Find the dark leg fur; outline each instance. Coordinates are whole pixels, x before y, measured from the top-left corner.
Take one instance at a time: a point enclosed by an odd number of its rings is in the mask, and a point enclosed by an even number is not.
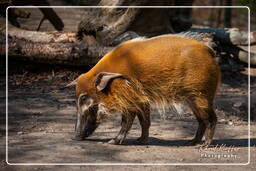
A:
[[[205,137],[205,141],[204,145],[208,146],[209,145],[213,142],[212,141],[214,135],[215,129],[217,122],[217,118],[216,114],[212,108],[208,111],[209,116],[208,121],[209,121],[207,127]]]
[[[139,113],[137,114],[141,127],[142,130],[141,137],[138,138],[136,142],[136,143],[141,144],[147,144],[148,142],[149,133],[150,121],[150,110],[149,105],[144,111],[144,113]]]
[[[186,144],[189,145],[195,145],[201,142],[202,138],[204,135],[205,134],[205,143],[202,145],[206,146],[211,144],[212,142],[213,136],[214,134],[217,121],[217,118],[215,113],[213,109],[212,110],[212,105],[209,105],[208,109],[197,107],[200,105],[196,105],[196,103],[189,102],[189,104],[199,123],[199,124],[195,137]],[[206,134],[204,133],[206,132]]]
[[[122,143],[125,139],[127,134],[131,127],[134,120],[135,116],[134,114],[129,114],[131,115],[126,116],[128,115],[122,115],[121,129],[120,130],[117,136],[113,139],[108,142],[110,144],[122,144]]]

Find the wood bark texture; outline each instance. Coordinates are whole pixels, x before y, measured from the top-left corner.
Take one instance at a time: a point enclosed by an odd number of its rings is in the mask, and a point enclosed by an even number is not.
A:
[[[109,44],[112,46],[96,45],[88,40],[80,42],[76,38],[76,32],[41,32],[22,30],[14,27],[10,27],[8,32],[9,46],[9,56],[24,60],[32,60],[37,62],[41,62],[55,64],[78,65],[93,65],[103,56],[117,45],[123,42],[140,36],[136,32],[126,32],[120,35]],[[249,59],[252,65],[256,65],[256,52],[250,52],[250,60],[248,57],[249,55],[247,49],[241,49],[238,45],[242,44],[243,45],[249,43],[244,38],[247,32],[242,32],[241,36],[242,37],[236,36],[236,41],[227,41],[227,36],[231,34],[225,34],[225,30],[218,29],[216,34],[216,30],[212,29],[204,30],[206,29],[191,29],[192,31],[178,33],[173,35],[195,39],[204,43],[216,51],[217,54],[220,51],[224,51],[236,57],[241,61],[247,63],[248,63]],[[0,41],[1,43],[0,54],[5,55],[5,30],[2,26],[0,30],[1,32]],[[254,43],[254,39],[252,35],[251,43]],[[220,34],[220,32],[224,33]]]

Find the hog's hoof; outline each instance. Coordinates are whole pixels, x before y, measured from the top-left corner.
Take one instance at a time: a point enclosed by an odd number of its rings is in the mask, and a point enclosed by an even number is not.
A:
[[[135,144],[140,145],[147,145],[148,143],[148,139],[142,138],[141,137],[139,138],[135,141]]]
[[[81,141],[85,139],[83,137],[75,136],[73,137],[71,137],[71,139],[77,141]]]
[[[122,144],[122,140],[118,139],[110,139],[112,140],[108,141],[108,144],[114,145],[118,145]]]
[[[204,144],[200,144],[199,147],[200,148],[207,148],[211,146],[208,144],[202,143]]]
[[[115,145],[116,143],[114,139],[112,139],[108,141],[108,145],[109,144]]]
[[[207,147],[206,148],[211,146],[212,141],[205,141],[204,143],[199,146],[203,147]]]
[[[185,146],[194,146],[200,143],[200,141],[195,139],[194,139],[187,141],[185,144]]]

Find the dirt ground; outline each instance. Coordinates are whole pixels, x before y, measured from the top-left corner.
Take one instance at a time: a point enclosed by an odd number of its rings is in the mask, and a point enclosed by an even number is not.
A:
[[[9,61],[8,120],[8,162],[13,164],[24,163],[70,163],[71,166],[16,166],[6,164],[5,159],[5,118],[5,75],[0,75],[0,170],[10,171],[15,170],[85,170],[157,170],[204,170],[208,169],[233,170],[256,170],[256,123],[256,68],[252,69],[251,80],[251,158],[250,164],[245,166],[181,166],[182,164],[195,163],[225,163],[229,164],[238,163],[248,163],[248,68],[240,72],[223,72],[222,85],[217,95],[215,108],[218,116],[218,123],[213,145],[209,148],[200,148],[200,146],[185,146],[186,141],[192,139],[197,127],[197,122],[190,110],[184,110],[180,116],[169,111],[164,118],[159,114],[152,110],[149,145],[134,145],[135,140],[140,134],[140,128],[136,119],[124,145],[110,145],[106,142],[114,137],[120,129],[120,117],[112,117],[103,122],[93,135],[84,141],[70,140],[74,133],[75,117],[75,104],[74,89],[59,90],[59,88],[78,76],[81,72],[85,72],[89,68],[68,68],[38,65],[33,67],[24,65],[22,62],[18,63]],[[156,164],[177,164],[173,166],[130,166],[126,165],[120,166],[74,166],[75,163],[100,163],[104,164],[109,163],[115,164],[119,163]],[[80,19],[81,15],[72,16],[67,12],[62,15],[66,15],[65,20],[66,26],[64,30],[75,30],[74,17]],[[35,30],[42,15],[32,15],[34,21],[22,21],[24,28]],[[42,30],[50,30],[48,20],[42,24]],[[76,11],[77,14],[82,14],[82,11]]]
[[[191,112],[185,109],[180,116],[169,111],[164,118],[159,114],[153,110],[151,116],[152,120],[152,124],[150,128],[150,135],[149,144],[144,146],[134,144],[135,139],[140,136],[140,129],[137,118],[124,144],[122,145],[111,145],[106,142],[114,137],[118,132],[120,128],[120,117],[112,117],[103,122],[93,135],[84,141],[75,141],[70,139],[74,133],[75,115],[75,104],[74,89],[59,90],[59,88],[75,78],[79,73],[84,72],[83,69],[61,68],[46,69],[40,70],[40,66],[31,68],[23,68],[23,71],[16,70],[14,74],[10,73],[9,77],[8,106],[8,163],[15,163],[115,163],[156,163],[161,164],[174,163],[178,164],[187,163],[248,163],[248,110],[247,106],[248,102],[247,81],[247,70],[237,73],[231,73],[227,72],[223,73],[223,82],[217,96],[215,108],[218,116],[218,123],[213,145],[209,148],[200,148],[200,146],[185,146],[186,141],[192,138],[197,128],[197,122]],[[82,168],[101,170],[130,170],[132,166],[39,166],[9,166],[5,162],[5,77],[1,75],[1,92],[0,96],[1,118],[0,130],[1,134],[0,154],[1,160],[1,165],[0,170],[78,170]],[[256,125],[254,120],[251,123],[251,163],[247,166],[235,166],[237,170],[244,167],[249,170],[255,170],[256,166],[255,159],[256,145]],[[252,69],[251,86],[252,96],[251,111],[252,117],[255,121],[255,110],[256,69]],[[140,170],[142,169],[149,170],[154,169],[169,170],[171,166],[135,166],[134,169]],[[190,170],[190,166],[172,166],[185,170]],[[10,71],[14,71],[18,67],[11,63]],[[232,167],[222,166],[227,170],[235,170]],[[217,168],[217,166],[207,166],[207,168]]]

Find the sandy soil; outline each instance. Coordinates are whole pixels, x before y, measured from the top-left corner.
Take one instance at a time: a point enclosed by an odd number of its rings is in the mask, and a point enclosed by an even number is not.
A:
[[[219,120],[217,127],[214,143],[211,148],[201,149],[200,146],[184,146],[187,140],[192,139],[197,127],[197,122],[189,110],[185,110],[182,115],[173,114],[172,112],[167,112],[165,121],[158,113],[152,111],[152,125],[150,129],[150,137],[149,144],[141,146],[133,144],[135,140],[140,134],[140,129],[137,118],[124,144],[122,145],[110,145],[106,142],[116,135],[120,128],[120,117],[112,117],[103,122],[93,135],[85,141],[75,141],[70,139],[73,134],[75,121],[75,112],[74,89],[58,90],[60,86],[64,85],[78,75],[78,71],[70,71],[69,69],[53,70],[40,71],[34,74],[26,72],[19,74],[11,74],[9,78],[8,124],[8,162],[11,163],[122,163],[188,163],[248,163],[248,151],[247,92],[246,71],[240,73],[235,77],[231,77],[229,73],[224,73],[224,79],[220,90],[216,99],[216,110]],[[32,167],[18,166],[10,166],[5,163],[5,126],[4,119],[5,109],[4,78],[2,75],[1,80],[1,99],[0,103],[1,111],[1,142],[0,146],[1,154],[1,169],[6,170],[35,170],[58,170],[81,169],[81,166],[59,167],[55,166],[36,166]],[[252,143],[251,154],[255,159],[256,129],[254,120],[251,125]],[[109,167],[94,166],[93,169],[105,170],[120,169],[120,167],[108,166]],[[255,94],[255,76],[252,76],[252,94]],[[245,168],[252,170],[256,169],[254,159],[252,163]],[[141,170],[142,168],[151,170],[155,167],[136,166],[135,169]],[[251,110],[255,112],[255,95],[252,99]],[[123,165],[122,169],[127,170],[132,167]],[[163,170],[168,170],[169,166],[159,167]],[[188,167],[174,166],[177,168],[189,169]],[[255,75],[255,68],[251,73]],[[214,168],[218,166],[209,166],[209,168]],[[93,168],[88,166],[84,168]]]

